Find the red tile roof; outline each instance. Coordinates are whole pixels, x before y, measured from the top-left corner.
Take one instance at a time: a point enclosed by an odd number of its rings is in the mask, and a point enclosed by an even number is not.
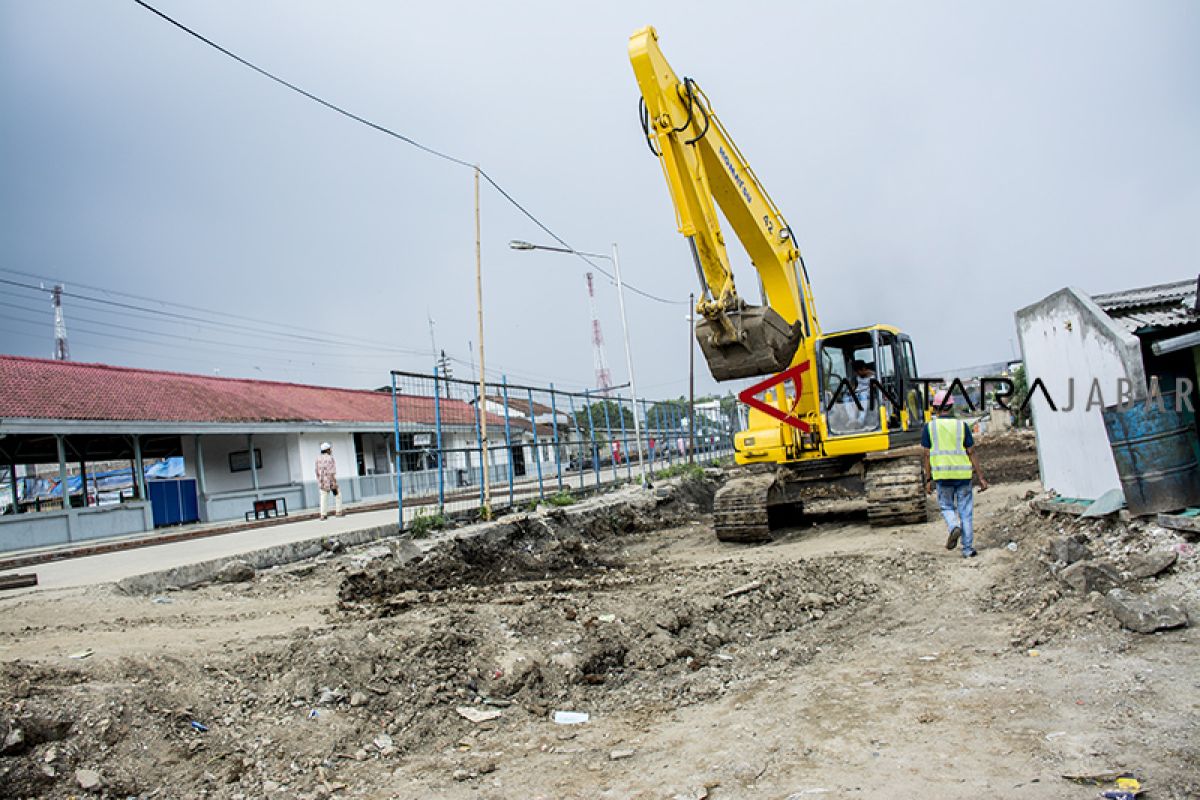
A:
[[[226,423],[265,422],[344,422],[393,424],[393,406],[390,392],[334,388],[270,381],[226,378],[112,366],[0,355],[0,418]],[[433,426],[435,419],[434,399],[430,397],[399,395],[398,402],[400,421]],[[441,400],[442,424],[475,425],[475,409],[461,400]],[[503,418],[489,413],[489,425],[503,424]]]

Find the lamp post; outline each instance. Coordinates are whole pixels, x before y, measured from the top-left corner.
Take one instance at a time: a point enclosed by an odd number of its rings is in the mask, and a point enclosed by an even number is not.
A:
[[[583,256],[610,260],[613,264],[621,316],[624,348],[633,399],[633,415],[641,481],[643,486],[649,486],[642,441],[640,421],[638,417],[636,404],[638,395],[632,361],[630,342],[624,300],[623,285],[619,261],[617,244],[613,242],[611,255],[587,253],[565,248],[537,245],[524,241],[512,240],[509,247],[516,250],[536,250],[565,253]]]

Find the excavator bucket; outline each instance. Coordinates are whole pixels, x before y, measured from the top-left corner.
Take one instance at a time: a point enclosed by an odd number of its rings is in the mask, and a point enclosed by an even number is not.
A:
[[[726,343],[718,343],[719,327],[708,319],[702,319],[696,324],[695,332],[702,351],[714,378],[719,381],[780,373],[788,368],[802,338],[802,327],[799,321],[790,325],[774,310],[768,306],[746,306],[725,314],[737,335],[737,340]]]

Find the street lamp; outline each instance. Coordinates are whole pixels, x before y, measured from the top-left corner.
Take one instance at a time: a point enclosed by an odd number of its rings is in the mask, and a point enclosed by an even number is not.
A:
[[[620,310],[625,354],[629,379],[633,396],[633,415],[642,486],[649,486],[642,441],[640,420],[637,411],[638,393],[636,387],[624,300],[623,284],[620,269],[617,244],[613,242],[611,255],[587,253],[566,248],[537,245],[521,240],[511,240],[510,248],[516,250],[537,250],[566,253],[585,257],[607,259],[613,263]]]

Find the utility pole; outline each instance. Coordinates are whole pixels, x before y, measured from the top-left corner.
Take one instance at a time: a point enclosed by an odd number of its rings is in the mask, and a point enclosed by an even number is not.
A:
[[[485,363],[484,354],[484,323],[481,254],[480,187],[480,171],[477,164],[474,171],[476,287],[477,297],[479,367],[479,395],[482,454],[481,472],[483,481],[484,497],[482,515],[486,520],[491,518],[490,501],[490,485],[488,463],[489,448],[488,444]]]
[[[52,302],[55,314],[54,322],[55,344],[54,359],[62,361],[69,360],[69,351],[65,321],[62,308],[61,297],[64,288],[62,284],[56,284],[52,291]]]
[[[633,398],[633,412],[635,433],[642,486],[649,487],[650,483],[647,471],[641,436],[641,427],[636,406],[638,395],[632,362],[627,321],[625,309],[623,286],[616,242],[612,246],[612,258],[617,288],[624,340],[625,352],[630,385]]]
[[[695,347],[693,322],[695,311],[694,291],[689,296],[688,339],[689,351],[689,449],[688,464],[694,463],[694,450],[695,446],[694,427],[694,356]]]

